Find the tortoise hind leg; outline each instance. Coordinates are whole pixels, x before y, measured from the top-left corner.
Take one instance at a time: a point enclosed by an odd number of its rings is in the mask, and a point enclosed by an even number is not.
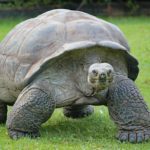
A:
[[[90,115],[94,112],[94,108],[90,105],[80,105],[78,106],[71,106],[65,107],[63,112],[66,117],[75,118],[82,118]]]
[[[7,118],[7,105],[4,103],[0,101],[0,124],[3,123],[5,123]]]
[[[36,138],[36,137],[40,136],[39,131],[41,124],[48,120],[52,113],[53,113],[55,106],[55,102],[51,96],[51,95],[48,94],[42,89],[34,87],[29,87],[31,88],[26,88],[19,96],[15,104],[14,105],[12,110],[8,116],[7,123],[8,132],[9,136],[13,139],[17,139],[21,137],[28,136],[32,138]]]
[[[127,77],[119,76],[114,83],[109,89],[108,106],[109,112],[111,117],[119,128],[119,134],[118,132],[117,138],[121,141],[128,141],[132,143],[138,143],[150,139],[150,113],[139,91],[132,80],[128,79]]]

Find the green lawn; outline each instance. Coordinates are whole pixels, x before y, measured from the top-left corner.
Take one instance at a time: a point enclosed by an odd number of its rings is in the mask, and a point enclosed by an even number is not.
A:
[[[55,111],[51,119],[46,122],[42,127],[40,131],[42,136],[38,139],[34,139],[24,138],[17,141],[13,141],[8,137],[7,132],[5,125],[0,125],[0,150],[54,150],[52,149],[59,150],[66,150],[70,149],[75,150],[150,150],[150,141],[147,143],[138,144],[122,143],[116,140],[114,136],[116,132],[116,128],[113,123],[109,118],[107,108],[103,107],[95,107],[95,113],[91,116],[87,118],[78,120],[68,119],[63,116],[61,109]],[[139,64],[140,69],[140,73],[136,82],[142,93],[150,109],[150,75],[149,76],[150,70],[150,18],[146,17],[137,17],[135,18],[131,17],[129,18],[104,18],[107,20],[119,26],[126,36],[128,40],[132,50],[132,54],[138,58],[140,65]],[[13,19],[0,19],[0,41],[4,37],[13,26],[23,20],[22,18],[17,19],[11,18]]]

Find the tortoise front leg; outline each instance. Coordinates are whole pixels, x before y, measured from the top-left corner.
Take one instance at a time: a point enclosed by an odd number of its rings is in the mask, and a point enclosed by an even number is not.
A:
[[[143,99],[143,98],[137,88],[134,84],[134,82],[126,77],[122,76],[117,76],[115,82],[109,89],[108,107],[109,111],[111,117],[117,125],[119,129],[119,134],[118,132],[117,138],[121,141],[128,141],[134,143],[138,143],[150,139],[150,113]]]
[[[46,92],[42,89],[34,87],[29,87],[31,88],[26,88],[20,95],[17,100],[12,110],[8,116],[7,123],[8,132],[9,136],[13,139],[17,139],[24,136],[29,136],[34,138],[39,136],[39,129],[42,123],[43,123],[48,120],[52,113],[53,113],[55,106],[55,102],[51,95]]]
[[[3,123],[5,123],[7,118],[7,105],[4,103],[0,101],[0,124]]]

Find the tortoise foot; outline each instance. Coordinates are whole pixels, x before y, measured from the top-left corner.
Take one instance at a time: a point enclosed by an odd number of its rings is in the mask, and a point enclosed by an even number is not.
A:
[[[11,138],[15,140],[20,139],[18,138],[25,137],[36,138],[40,137],[40,133],[38,132],[25,132],[14,130],[8,129],[8,133],[10,137]]]
[[[150,129],[146,130],[148,129],[143,129],[145,130],[136,130],[126,131],[120,130],[117,136],[118,139],[122,142],[139,143],[144,142],[144,141],[148,141],[150,138]]]

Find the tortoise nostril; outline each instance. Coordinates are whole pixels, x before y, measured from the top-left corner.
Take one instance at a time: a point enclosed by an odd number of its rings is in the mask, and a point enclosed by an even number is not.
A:
[[[99,80],[105,82],[106,80],[106,74],[105,73],[101,73],[99,77]]]
[[[101,73],[100,76],[100,78],[106,78],[106,74],[105,73]]]

